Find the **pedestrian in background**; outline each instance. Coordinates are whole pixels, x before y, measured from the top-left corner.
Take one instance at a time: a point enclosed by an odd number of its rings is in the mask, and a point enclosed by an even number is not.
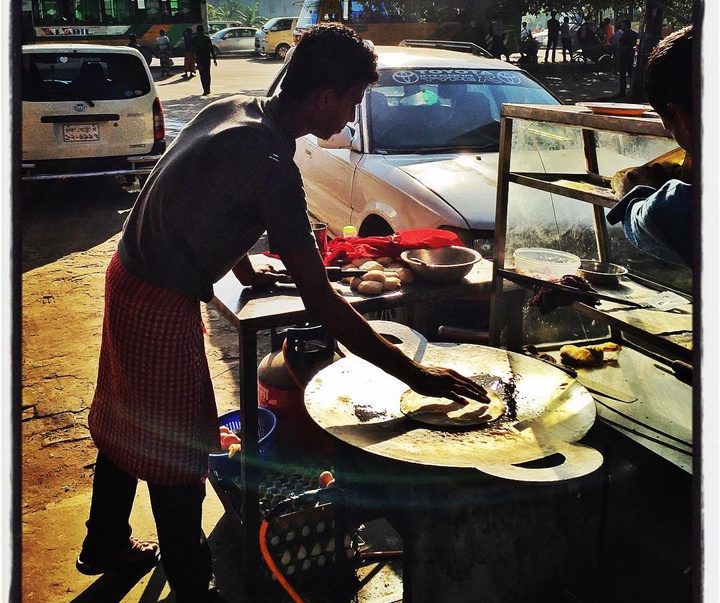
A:
[[[572,45],[569,21],[569,17],[565,16],[563,22],[560,26],[560,38],[562,47],[563,61],[565,62],[572,59]]]
[[[509,59],[504,43],[504,25],[502,20],[498,15],[491,24],[491,29],[492,41],[490,51],[495,58],[501,59],[504,54],[508,61]]]
[[[546,45],[545,62],[547,62],[550,50],[552,50],[551,58],[552,62],[555,62],[555,57],[558,40],[560,32],[560,23],[556,18],[557,11],[551,11],[551,17],[547,23],[548,32]]]
[[[160,76],[170,75],[170,40],[165,34],[165,30],[160,29],[158,38],[156,39],[156,43],[161,71]]]
[[[196,72],[196,68],[194,48],[194,38],[192,29],[188,27],[183,31],[184,53],[184,70],[183,77],[194,77]]]
[[[211,58],[215,66],[217,66],[216,53],[215,49],[208,35],[204,33],[204,29],[202,25],[196,26],[196,33],[194,41],[195,59],[199,73],[203,91],[202,96],[210,95],[211,90]]]
[[[638,39],[638,33],[632,30],[630,19],[624,19],[621,24],[623,33],[619,36],[618,61],[620,90],[616,97],[621,98],[626,97],[627,87],[627,79],[632,77],[632,73],[635,53],[635,49]]]
[[[137,38],[136,34],[132,33],[128,36],[129,41],[127,45],[129,47],[134,48],[143,54],[142,51],[142,46],[137,42]]]

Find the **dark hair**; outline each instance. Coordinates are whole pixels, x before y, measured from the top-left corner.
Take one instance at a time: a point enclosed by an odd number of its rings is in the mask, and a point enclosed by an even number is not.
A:
[[[128,35],[128,37],[130,41],[134,41],[133,42],[137,40],[137,38],[136,34],[132,33]]]
[[[658,113],[664,114],[670,102],[685,110],[691,110],[693,105],[692,78],[692,24],[678,31],[671,34],[659,42],[649,55],[644,74],[645,91],[649,102]]]
[[[358,84],[372,84],[378,80],[377,65],[377,56],[355,31],[341,24],[332,22],[315,25],[307,30],[298,43],[289,61],[280,96],[301,99],[305,98],[311,90],[330,86],[339,96]]]
[[[630,20],[628,19],[624,19],[623,21],[622,19],[622,24],[627,26],[630,27],[631,27],[632,24]]]

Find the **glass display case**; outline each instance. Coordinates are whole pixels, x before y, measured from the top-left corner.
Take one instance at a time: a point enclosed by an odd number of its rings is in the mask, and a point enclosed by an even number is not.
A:
[[[503,110],[495,238],[495,268],[491,309],[491,344],[517,350],[527,343],[540,344],[608,338],[633,340],[640,346],[674,359],[690,362],[692,354],[692,273],[690,269],[663,262],[635,248],[626,238],[620,225],[612,227],[607,223],[606,214],[617,202],[611,187],[612,176],[620,170],[641,165],[676,149],[677,145],[657,117],[620,117],[594,114],[578,106],[536,106],[505,104]],[[527,307],[522,293],[544,284],[542,280],[524,277],[514,271],[513,253],[517,248],[554,248],[582,258],[614,263],[628,268],[627,276],[612,286],[595,288],[608,295],[642,303],[658,292],[669,291],[687,298],[687,306],[672,312],[638,310],[604,301],[597,309],[590,303],[575,303],[569,308],[561,307],[544,317]]]
[[[495,239],[495,253],[490,315],[490,345],[525,352],[529,344],[559,360],[559,348],[564,344],[582,345],[606,342],[620,343],[622,350],[616,362],[577,371],[611,390],[631,393],[632,404],[597,395],[599,418],[690,474],[692,470],[692,386],[693,335],[692,270],[665,263],[637,249],[627,241],[621,227],[609,227],[605,214],[618,202],[612,190],[612,177],[620,170],[638,166],[677,149],[677,145],[656,114],[627,117],[594,114],[579,106],[544,106],[504,104],[502,112]],[[572,253],[580,258],[610,262],[627,268],[627,275],[610,284],[592,284],[598,293],[623,303],[603,299],[596,302],[575,296],[570,306],[560,306],[544,314],[527,302],[549,284],[541,275],[522,274],[515,269],[513,254],[518,248],[543,248]],[[680,305],[670,312],[646,306],[661,292],[680,297]]]

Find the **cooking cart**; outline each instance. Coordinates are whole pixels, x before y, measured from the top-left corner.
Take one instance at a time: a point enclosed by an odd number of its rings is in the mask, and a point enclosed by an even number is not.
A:
[[[239,405],[242,417],[241,434],[243,453],[241,460],[240,494],[241,502],[239,511],[232,503],[225,488],[211,472],[210,480],[239,533],[242,550],[242,572],[249,587],[260,584],[256,578],[261,572],[258,532],[262,518],[258,490],[260,465],[255,461],[259,458],[257,429],[258,419],[258,360],[257,335],[260,330],[304,324],[307,319],[307,314],[297,290],[291,285],[278,285],[274,290],[259,292],[242,286],[231,272],[214,286],[215,297],[212,303],[231,323],[238,330],[240,375]],[[475,265],[467,277],[455,283],[412,283],[397,291],[388,292],[372,297],[362,297],[343,284],[334,285],[358,311],[364,314],[399,308],[408,308],[410,321],[417,310],[421,315],[423,306],[444,300],[468,298],[487,303],[492,271],[491,262],[484,260]],[[255,255],[251,257],[252,263],[282,265],[277,260],[261,255]]]

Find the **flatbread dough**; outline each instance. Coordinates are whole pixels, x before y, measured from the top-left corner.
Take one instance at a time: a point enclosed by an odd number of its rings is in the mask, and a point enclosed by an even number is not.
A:
[[[501,396],[490,388],[486,388],[490,403],[484,404],[474,400],[466,398],[468,404],[464,405],[446,398],[425,396],[412,390],[407,390],[402,394],[400,402],[400,409],[402,413],[411,419],[431,425],[444,427],[473,426],[481,425],[498,419],[504,414],[505,406]]]

